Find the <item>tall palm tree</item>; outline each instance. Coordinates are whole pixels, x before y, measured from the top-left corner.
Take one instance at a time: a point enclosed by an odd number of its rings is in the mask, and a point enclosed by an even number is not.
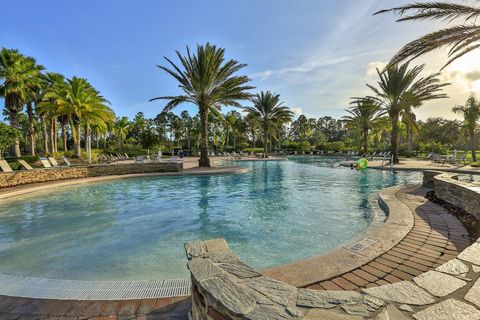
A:
[[[345,110],[350,114],[342,118],[359,129],[360,129],[363,135],[364,145],[364,153],[368,155],[369,130],[375,125],[379,118],[385,114],[385,111],[381,109],[379,104],[375,100],[367,98],[362,99],[354,99],[350,108]]]
[[[465,105],[461,106],[456,106],[451,110],[458,114],[462,114],[464,118],[464,124],[470,138],[470,146],[472,157],[472,161],[477,161],[476,153],[477,145],[476,146],[475,132],[477,125],[477,123],[480,118],[480,104],[478,100],[473,96],[466,101]]]
[[[476,5],[460,4],[443,1],[413,3],[380,11],[374,14],[393,12],[401,17],[396,21],[441,20],[447,22],[457,22],[458,24],[427,34],[405,45],[393,58],[391,62],[393,64],[412,60],[424,54],[443,47],[449,47],[448,56],[449,59],[444,67],[464,55],[480,47],[480,27],[477,23],[477,19],[480,15],[480,7]]]
[[[248,112],[256,115],[259,117],[262,124],[264,156],[268,158],[267,149],[269,130],[272,126],[278,126],[279,122],[291,121],[294,115],[292,111],[281,102],[279,94],[273,93],[269,91],[264,92],[262,91],[258,94],[257,94],[251,99],[253,106],[243,108]]]
[[[128,134],[130,126],[130,122],[129,122],[127,117],[121,117],[123,118],[118,118],[116,122],[115,123],[114,127],[117,137],[118,147],[121,152],[123,148],[123,143],[125,140]]]
[[[63,100],[66,90],[66,81],[64,76],[58,73],[50,72],[45,73],[45,82],[42,89],[41,100],[37,105],[37,112],[40,117],[42,132],[43,148],[45,153],[49,153],[49,141],[46,121],[49,120],[52,130],[52,123],[56,123],[56,118],[59,117],[62,129],[62,133],[63,147],[64,151],[67,151],[67,137],[66,126],[68,122],[68,118],[67,115],[58,113],[59,106],[57,103]],[[52,145],[52,152],[54,152],[55,144],[53,141],[55,139],[54,135],[51,135]]]
[[[35,113],[34,106],[40,101],[41,95],[41,91],[45,83],[45,79],[43,74],[41,73],[45,68],[37,63],[35,59],[31,57],[25,57],[25,63],[30,70],[30,76],[26,79],[24,84],[27,91],[26,92],[25,101],[28,120],[28,129],[27,134],[29,142],[30,155],[34,156],[36,152],[36,134],[34,120],[35,122]]]
[[[173,69],[162,66],[157,66],[168,73],[178,81],[183,94],[176,96],[164,96],[151,99],[150,101],[161,99],[169,100],[163,111],[167,112],[179,105],[185,103],[192,103],[198,106],[201,124],[201,140],[199,166],[204,167],[210,167],[210,162],[208,156],[208,114],[212,112],[217,112],[222,105],[228,106],[241,107],[238,101],[248,99],[251,95],[245,91],[255,88],[246,84],[250,79],[245,76],[235,76],[234,74],[247,65],[241,64],[234,60],[225,61],[224,52],[224,48],[218,48],[214,45],[208,43],[205,45],[198,45],[196,54],[191,54],[189,48],[186,49],[187,55],[183,56],[177,51],[176,53],[181,63],[180,67],[167,58],[165,58]]]
[[[252,138],[252,147],[255,148],[256,146],[256,137],[257,133],[261,126],[261,123],[259,115],[254,113],[249,113],[245,116],[244,120],[246,124]]]
[[[401,65],[389,65],[383,73],[377,69],[377,72],[380,79],[377,83],[377,87],[367,84],[367,86],[373,91],[374,95],[366,98],[373,99],[388,115],[391,121],[392,128],[391,133],[391,148],[393,155],[393,163],[399,163],[398,152],[398,123],[404,110],[412,106],[419,106],[422,102],[436,99],[447,98],[448,96],[441,92],[442,88],[450,84],[448,83],[440,83],[439,73],[419,77],[425,66],[421,65],[409,69],[408,63]]]
[[[12,127],[18,129],[19,123],[19,115],[23,109],[25,104],[31,99],[33,85],[38,80],[38,76],[41,68],[37,66],[33,58],[28,58],[20,54],[18,50],[2,48],[0,52],[0,97],[5,98],[5,107],[10,123]],[[20,141],[18,137],[15,141],[15,156],[21,157],[20,145]]]

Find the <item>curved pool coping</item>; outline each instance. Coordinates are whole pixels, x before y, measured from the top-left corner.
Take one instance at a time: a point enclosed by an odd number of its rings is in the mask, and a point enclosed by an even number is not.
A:
[[[413,217],[410,210],[396,198],[396,192],[408,188],[404,185],[384,189],[379,193],[378,198],[379,205],[388,215],[384,224],[370,229],[359,238],[348,242],[325,254],[263,270],[264,274],[291,284],[301,287],[350,271],[380,255],[394,246],[409,232],[413,225]],[[0,273],[0,295],[29,298],[68,300],[123,300],[157,298],[184,296],[190,295],[191,279],[131,281],[91,281],[52,279],[5,274]],[[151,176],[163,176],[197,174],[211,174],[210,170],[201,172],[192,170],[188,173],[137,174],[128,176],[91,178],[63,181],[60,186],[65,186],[102,181]],[[27,191],[10,196],[19,196],[26,193],[60,187],[57,183],[48,183],[48,187],[42,186],[32,187]],[[227,170],[217,170],[216,173],[239,173],[246,172],[245,168],[232,167]]]

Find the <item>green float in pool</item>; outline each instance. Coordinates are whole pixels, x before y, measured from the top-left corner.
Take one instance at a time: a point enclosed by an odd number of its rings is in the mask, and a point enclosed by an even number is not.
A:
[[[368,165],[368,163],[367,159],[363,158],[360,158],[357,162],[357,169],[360,170],[366,169]]]

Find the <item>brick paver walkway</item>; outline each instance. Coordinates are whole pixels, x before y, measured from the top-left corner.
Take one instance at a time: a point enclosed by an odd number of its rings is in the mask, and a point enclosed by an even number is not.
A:
[[[350,272],[326,281],[311,285],[308,289],[327,290],[358,290],[411,279],[426,271],[433,269],[455,257],[464,249],[471,244],[468,232],[459,220],[441,207],[425,199],[427,189],[418,188],[406,192],[405,189],[397,192],[397,196],[414,214],[414,226],[407,236],[394,247],[374,260],[361,267]]]
[[[80,301],[58,300],[50,300],[19,298],[0,296],[0,319],[5,320],[78,320],[90,319],[95,320],[121,319],[128,320],[132,319],[145,320],[188,320],[187,314],[190,307],[190,297],[184,297],[135,300],[111,301]]]

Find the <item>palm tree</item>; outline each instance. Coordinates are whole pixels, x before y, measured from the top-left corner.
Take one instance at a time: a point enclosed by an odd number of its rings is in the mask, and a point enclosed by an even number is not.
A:
[[[246,91],[255,87],[245,85],[250,79],[246,76],[235,76],[234,74],[245,66],[232,59],[225,62],[224,54],[224,50],[208,43],[204,46],[198,44],[196,55],[190,53],[190,49],[187,47],[187,55],[183,56],[177,51],[176,53],[182,65],[181,68],[165,57],[173,69],[162,66],[157,66],[179,81],[179,87],[183,90],[183,95],[173,96],[164,96],[151,99],[150,101],[161,99],[169,100],[162,112],[167,112],[179,105],[185,103],[192,103],[198,106],[201,124],[201,140],[199,166],[204,167],[210,167],[210,162],[208,156],[208,114],[212,112],[217,112],[222,105],[228,106],[241,107],[238,101],[247,99],[251,96]]]
[[[114,125],[115,131],[117,135],[118,147],[121,152],[123,148],[123,143],[128,135],[130,124],[127,117],[121,117],[123,118],[118,118]]]
[[[364,153],[368,155],[369,130],[375,125],[379,118],[385,114],[385,110],[381,110],[380,105],[375,102],[375,100],[367,98],[361,99],[354,99],[353,104],[350,108],[345,110],[350,114],[342,118],[351,124],[360,129],[363,135],[364,143]]]
[[[90,137],[90,126],[94,124],[97,126],[106,126],[107,123],[114,122],[115,117],[113,111],[105,104],[109,102],[95,90],[87,80],[82,78],[74,77],[66,81],[65,85],[50,91],[45,94],[45,108],[55,108],[54,114],[58,116],[63,115],[68,116],[74,142],[74,157],[78,158],[81,157],[81,126],[85,126],[85,138],[90,161],[90,149],[89,145]]]
[[[465,105],[461,106],[456,106],[451,110],[454,112],[463,115],[464,119],[464,124],[470,138],[470,145],[472,157],[472,161],[477,162],[476,151],[477,147],[476,145],[475,132],[477,125],[477,123],[480,118],[480,104],[474,96],[472,96],[466,101]]]
[[[56,122],[55,118],[60,117],[60,121],[62,129],[62,133],[63,147],[64,151],[67,151],[67,137],[66,126],[68,122],[68,115],[60,114],[58,112],[59,105],[57,103],[63,100],[66,90],[66,84],[65,77],[59,73],[47,72],[45,76],[45,83],[42,89],[41,100],[37,105],[37,113],[39,114],[41,123],[42,131],[43,148],[45,153],[49,153],[48,136],[46,121],[48,119],[51,125]],[[52,147],[52,152],[54,152],[55,144],[53,141],[56,138],[51,133]]]
[[[38,103],[40,99],[42,89],[45,83],[45,79],[43,74],[41,73],[45,68],[37,63],[35,59],[31,57],[25,57],[25,63],[30,70],[30,77],[25,81],[26,93],[25,101],[26,105],[26,109],[28,118],[28,136],[30,151],[30,155],[34,156],[36,151],[36,134],[34,122],[35,120],[35,114],[34,110],[33,105]]]
[[[402,65],[390,65],[382,72],[377,69],[377,72],[380,79],[377,83],[377,87],[366,84],[373,91],[374,95],[366,98],[371,99],[380,105],[381,109],[388,115],[391,121],[392,128],[391,133],[391,148],[393,155],[393,163],[399,163],[398,152],[398,123],[404,110],[412,106],[419,106],[425,101],[436,99],[447,98],[448,96],[441,92],[442,88],[450,84],[448,83],[440,83],[439,74],[437,73],[426,76],[420,77],[420,73],[424,70],[425,65],[416,66],[410,69],[407,63]]]
[[[25,103],[31,100],[32,90],[39,78],[39,73],[42,68],[36,64],[34,59],[25,57],[16,50],[3,48],[0,52],[0,97],[5,98],[5,107],[9,121],[13,128],[18,129],[19,123],[19,115],[23,109]],[[19,137],[17,137],[14,144],[16,158],[21,156]]]
[[[434,50],[444,47],[449,47],[448,56],[449,59],[443,68],[462,56],[480,47],[480,27],[475,23],[480,14],[480,7],[472,5],[459,4],[442,1],[437,2],[432,2],[414,3],[380,11],[374,14],[390,12],[397,14],[402,17],[396,21],[437,20],[442,20],[447,22],[460,21],[462,23],[439,30],[425,35],[407,44],[395,55],[391,61],[392,65],[405,61],[411,61],[417,57]]]
[[[243,108],[249,113],[257,115],[260,119],[262,125],[263,135],[264,156],[268,158],[267,149],[269,130],[272,126],[278,126],[280,122],[283,124],[286,120],[291,121],[294,115],[292,111],[281,102],[279,94],[273,93],[269,91],[263,92],[263,90],[260,94],[256,94],[252,99],[253,106]]]
[[[245,116],[244,120],[246,124],[252,138],[252,147],[255,148],[256,146],[256,135],[261,126],[261,123],[259,115],[254,113],[249,113]]]

